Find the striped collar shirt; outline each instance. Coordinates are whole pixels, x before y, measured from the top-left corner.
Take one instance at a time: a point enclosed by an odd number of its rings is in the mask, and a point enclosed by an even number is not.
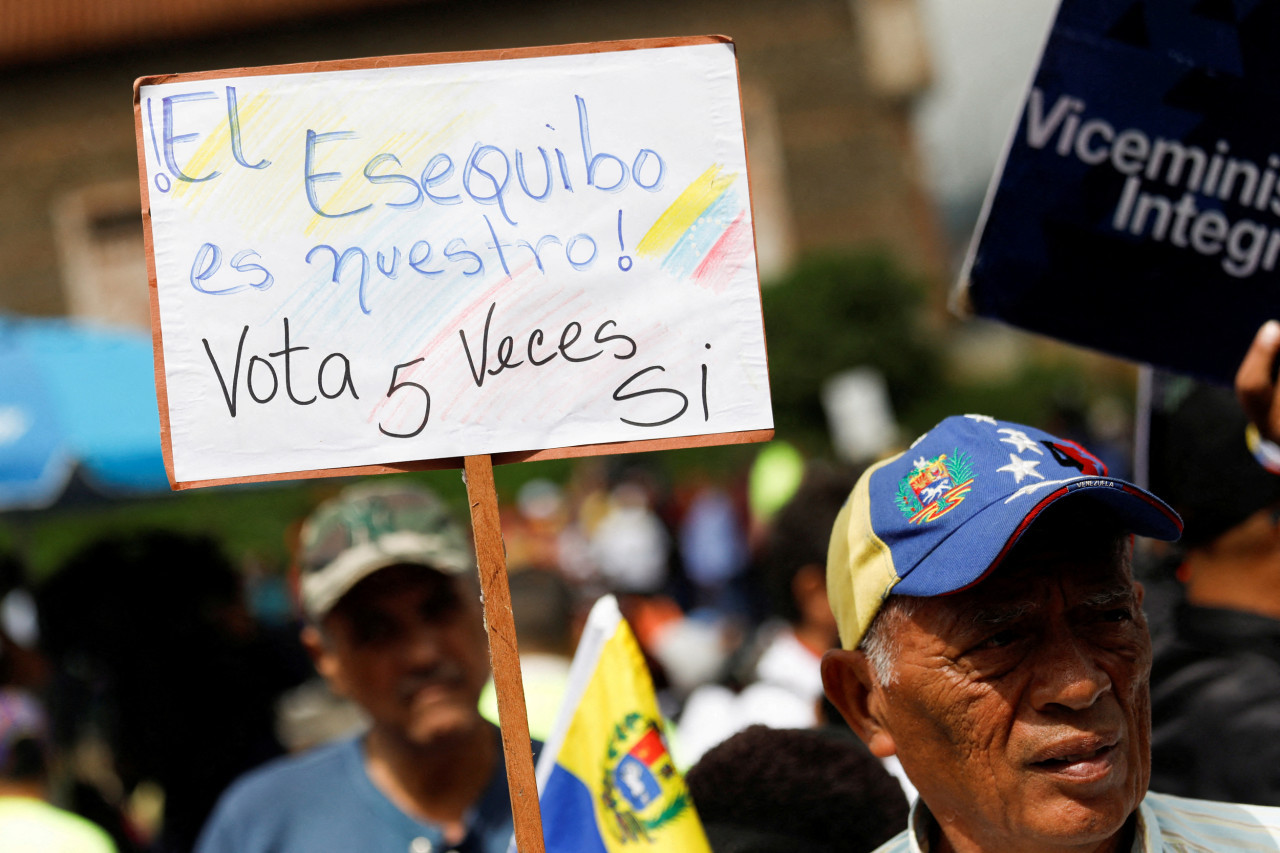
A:
[[[1280,807],[1255,806],[1190,799],[1149,792],[1139,807],[1138,830],[1130,853],[1276,853],[1280,853]],[[874,853],[931,853],[930,837],[937,823],[922,802],[917,799],[911,809],[909,828],[877,849]]]

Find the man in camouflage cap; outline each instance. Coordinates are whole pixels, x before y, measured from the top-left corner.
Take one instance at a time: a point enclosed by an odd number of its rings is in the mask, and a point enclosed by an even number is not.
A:
[[[437,853],[448,850],[499,853],[505,851],[513,830],[499,732],[479,715],[477,700],[490,671],[474,561],[463,532],[432,493],[408,487],[366,484],[350,488],[317,509],[301,528],[296,569],[300,604],[307,621],[301,637],[318,670],[334,691],[361,706],[371,722],[366,733],[258,768],[235,783],[223,797],[202,834],[197,853],[308,853],[357,850],[366,853]]]

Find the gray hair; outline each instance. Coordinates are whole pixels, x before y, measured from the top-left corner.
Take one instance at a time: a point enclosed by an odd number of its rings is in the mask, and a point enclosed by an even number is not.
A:
[[[917,596],[890,595],[883,603],[858,647],[864,654],[870,663],[880,684],[886,687],[896,682],[896,665],[900,650],[897,638],[897,630],[902,622],[914,615],[920,600]]]

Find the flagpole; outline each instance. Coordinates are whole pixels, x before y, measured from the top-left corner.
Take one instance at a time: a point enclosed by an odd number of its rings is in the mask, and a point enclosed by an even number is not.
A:
[[[491,457],[483,454],[464,457],[464,470],[488,635],[491,667],[495,686],[517,848],[522,853],[545,853],[542,825],[517,643]]]

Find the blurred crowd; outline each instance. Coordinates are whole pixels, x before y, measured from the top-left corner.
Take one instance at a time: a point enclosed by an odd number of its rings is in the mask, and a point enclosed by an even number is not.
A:
[[[40,728],[0,724],[0,735],[9,742],[29,734],[40,742],[49,800],[105,829],[121,853],[184,853],[191,849],[217,798],[235,777],[275,756],[300,751],[351,732],[365,723],[361,709],[329,692],[297,639],[302,616],[279,608],[288,590],[288,573],[236,565],[212,537],[156,530],[117,533],[86,545],[37,588],[30,584],[18,559],[9,556],[0,568],[0,685],[43,709]],[[764,447],[752,469],[721,479],[705,475],[673,484],[643,457],[583,460],[567,483],[530,479],[500,508],[532,735],[545,739],[556,712],[580,626],[593,600],[614,592],[645,652],[670,729],[673,754],[684,769],[734,733],[759,723],[788,728],[815,728],[831,721],[825,715],[817,660],[835,641],[835,626],[825,599],[824,563],[827,534],[857,472],[845,466],[805,462],[798,451],[780,442]],[[492,684],[481,698],[482,712],[498,721]]]
[[[826,593],[825,561],[832,523],[860,472],[859,466],[808,459],[782,441],[762,446],[750,468],[728,476],[699,475],[673,483],[642,456],[581,460],[566,483],[533,478],[500,510],[532,737],[546,739],[558,709],[579,630],[593,600],[612,592],[638,637],[654,678],[675,762],[686,772],[710,830],[720,820],[731,834],[770,809],[800,809],[787,797],[813,786],[808,751],[863,769],[828,779],[825,790],[867,784],[882,801],[880,830],[901,829],[914,789],[892,760],[868,775],[869,756],[824,697],[818,661],[839,640]],[[22,782],[52,808],[105,834],[118,853],[189,853],[217,800],[234,778],[270,759],[332,741],[368,724],[360,707],[331,693],[298,639],[303,617],[281,602],[291,600],[288,572],[236,565],[210,537],[159,531],[126,531],[82,548],[44,583],[33,587],[15,556],[0,561],[0,751],[5,787]],[[1208,541],[1265,506],[1272,513],[1280,498],[1269,473],[1255,490],[1160,482],[1188,517],[1193,546]],[[1183,551],[1145,555],[1157,636],[1180,605]],[[1228,397],[1213,412],[1188,414],[1181,434],[1171,416],[1155,463],[1179,471],[1177,460],[1208,450],[1176,444],[1233,406]],[[855,816],[826,802],[802,807],[830,812],[818,823],[832,833]],[[732,786],[770,773],[772,798]],[[480,698],[481,713],[498,722],[492,683]],[[1211,527],[1196,516],[1195,495],[1219,514]],[[764,739],[762,726],[791,733],[785,741]],[[1233,477],[1257,474],[1246,454]],[[1169,393],[1175,409],[1190,395]],[[760,767],[745,778],[738,769],[754,763]],[[888,837],[864,827],[858,837]]]

